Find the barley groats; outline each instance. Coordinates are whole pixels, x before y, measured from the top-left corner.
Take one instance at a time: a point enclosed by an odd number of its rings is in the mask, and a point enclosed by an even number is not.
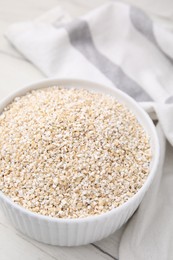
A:
[[[104,94],[96,93],[80,89],[68,89],[56,87],[31,91],[24,96],[15,98],[13,102],[5,108],[0,117],[0,190],[15,202],[32,211],[45,215],[61,218],[78,218],[101,214],[121,205],[136,193],[144,183],[148,175],[151,158],[151,150],[148,136],[133,114],[124,106],[111,97]]]

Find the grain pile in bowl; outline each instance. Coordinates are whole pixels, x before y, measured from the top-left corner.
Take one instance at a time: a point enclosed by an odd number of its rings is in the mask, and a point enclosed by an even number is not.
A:
[[[124,106],[111,97],[100,93],[96,93],[82,89],[68,89],[56,87],[49,88],[32,91],[21,97],[15,98],[13,102],[5,108],[0,117],[0,190],[18,204],[34,212],[58,218],[77,218],[104,213],[124,203],[138,191],[144,183],[149,173],[151,157],[151,151],[149,138],[133,114]]]

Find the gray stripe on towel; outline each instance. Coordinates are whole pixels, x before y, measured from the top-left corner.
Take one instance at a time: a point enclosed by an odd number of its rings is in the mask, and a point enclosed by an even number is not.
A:
[[[66,31],[67,30],[71,44],[81,53],[85,56],[85,58],[89,61],[101,72],[110,80],[114,83],[116,87],[117,87],[131,96],[138,101],[148,101],[152,100],[151,98],[135,81],[125,74],[121,67],[115,64],[104,55],[98,51],[93,41],[89,26],[87,22],[83,20],[77,20],[65,26]],[[92,74],[91,77],[92,79]]]
[[[136,7],[132,6],[130,8],[130,18],[132,23],[134,27],[148,39],[152,42],[165,57],[173,64],[173,59],[167,54],[162,50],[158,43],[154,34],[153,25],[153,23],[149,16],[147,16],[147,14],[140,9]]]
[[[173,96],[171,96],[167,98],[165,102],[167,104],[173,104]]]

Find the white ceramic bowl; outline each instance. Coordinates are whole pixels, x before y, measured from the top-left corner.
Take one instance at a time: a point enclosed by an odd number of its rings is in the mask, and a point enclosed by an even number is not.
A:
[[[92,216],[84,218],[72,219],[61,219],[44,216],[34,213],[16,204],[9,198],[0,191],[0,203],[3,211],[16,229],[20,230],[21,232],[34,239],[41,242],[53,245],[68,246],[74,246],[83,245],[103,239],[121,227],[133,214],[139,205],[149,187],[150,186],[157,171],[160,149],[157,135],[155,127],[149,117],[132,98],[117,89],[113,89],[96,83],[79,80],[69,79],[55,79],[51,80],[46,80],[31,84],[23,88],[16,91],[0,102],[0,113],[2,112],[3,108],[9,104],[14,98],[14,97],[23,95],[29,90],[42,88],[54,85],[62,86],[66,88],[72,88],[70,87],[81,88],[106,93],[113,96],[122,103],[126,105],[136,116],[141,124],[149,135],[151,139],[152,156],[151,169],[148,178],[143,186],[135,195],[122,205],[106,213],[96,216]]]

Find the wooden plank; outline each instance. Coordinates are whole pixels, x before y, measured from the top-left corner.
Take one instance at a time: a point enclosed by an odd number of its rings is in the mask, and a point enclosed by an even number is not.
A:
[[[11,229],[7,226],[1,223],[0,224],[0,259],[4,260],[17,259],[22,259],[29,260],[33,259],[34,260],[36,259],[49,260],[55,259],[46,252],[42,250],[38,250],[34,245],[30,244],[15,233],[13,229]]]
[[[117,259],[118,259],[118,253],[120,240],[123,232],[125,228],[125,224],[124,226],[114,233],[107,238],[104,239],[98,242],[94,243],[95,247],[96,245],[99,250],[99,248],[108,253],[113,257]]]

